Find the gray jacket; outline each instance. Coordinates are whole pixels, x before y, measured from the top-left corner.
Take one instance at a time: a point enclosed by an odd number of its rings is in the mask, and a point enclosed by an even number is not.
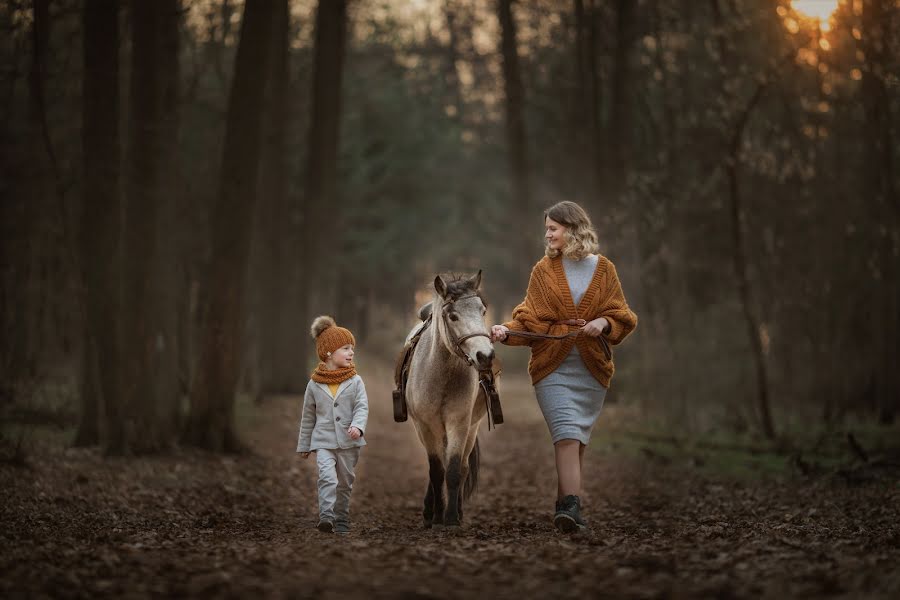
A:
[[[367,424],[368,412],[368,400],[363,380],[358,374],[341,383],[334,398],[331,395],[328,385],[310,380],[305,391],[297,450],[297,452],[308,452],[320,449],[340,449],[366,446],[364,437],[354,440],[348,435],[348,429],[353,426],[364,432]]]

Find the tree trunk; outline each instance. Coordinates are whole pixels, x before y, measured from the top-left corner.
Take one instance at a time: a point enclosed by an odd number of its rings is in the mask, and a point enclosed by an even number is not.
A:
[[[762,347],[760,323],[753,310],[745,239],[741,222],[742,211],[738,174],[741,147],[744,131],[752,113],[760,100],[768,85],[768,79],[776,75],[779,69],[784,67],[790,57],[786,55],[759,85],[741,113],[737,115],[736,122],[729,140],[724,164],[728,183],[730,224],[732,237],[732,256],[740,303],[746,327],[752,354],[757,385],[757,402],[758,416],[763,434],[772,441],[775,437],[775,429],[771,413],[769,394],[769,380],[764,352]],[[716,37],[722,61],[726,68],[733,64],[734,60],[726,45],[725,33],[722,29],[722,17],[718,0],[711,0],[715,21],[718,31]]]
[[[511,0],[498,0],[498,14],[501,30],[502,69],[504,78],[507,152],[510,183],[510,213],[516,216],[515,228],[519,233],[521,245],[517,251],[522,258],[517,264],[517,280],[523,284],[527,283],[532,262],[527,257],[534,257],[539,247],[535,240],[540,239],[540,227],[537,222],[538,217],[538,208],[534,206],[530,194],[526,132],[524,114],[524,91],[521,78],[517,47],[516,24],[512,13]]]
[[[611,111],[608,136],[604,162],[608,168],[605,185],[615,204],[621,203],[627,182],[627,173],[630,162],[631,132],[631,123],[630,108],[632,100],[629,96],[630,90],[630,50],[634,34],[636,3],[632,0],[616,0],[616,36],[611,96]]]
[[[201,355],[191,393],[191,410],[185,434],[185,442],[215,451],[237,450],[239,446],[234,429],[234,400],[241,359],[241,334],[246,275],[252,227],[248,226],[253,216],[259,168],[260,132],[266,79],[271,45],[269,41],[275,5],[265,0],[246,0],[232,84],[229,96],[218,200],[212,223],[212,259],[207,311],[201,341]]]
[[[341,109],[341,86],[346,40],[346,0],[320,0],[317,8],[314,59],[313,93],[308,141],[308,154],[302,262],[307,268],[302,296],[302,308],[298,313],[304,316],[304,324],[310,323],[320,304],[328,296],[334,285],[333,278],[318,266],[324,259],[323,248],[338,247],[339,241],[332,228],[325,228],[326,224],[335,222],[339,217],[335,212],[337,201],[336,175]],[[299,344],[300,365],[308,365],[311,343]]]
[[[153,379],[160,338],[155,317],[160,309],[160,291],[154,283],[158,247],[158,221],[162,199],[160,191],[162,116],[160,58],[159,48],[163,3],[132,0],[131,9],[133,38],[131,55],[128,182],[124,224],[124,259],[122,321],[123,382],[121,399],[126,412],[123,453],[159,451],[165,444],[165,433],[160,413],[159,400],[153,394]]]
[[[894,164],[891,115],[891,98],[884,78],[889,69],[885,48],[888,44],[887,13],[881,0],[864,0],[862,18],[862,38],[860,42],[865,58],[862,83],[860,87],[861,98],[866,117],[866,160],[868,195],[872,202],[873,221],[878,229],[872,236],[878,240],[877,248],[880,291],[877,311],[879,324],[875,328],[875,341],[878,359],[873,364],[878,421],[885,424],[892,423],[900,407],[900,375],[896,366],[900,360],[900,323],[897,314],[900,310],[900,264],[896,239],[900,232],[900,204],[894,182]],[[886,226],[887,234],[878,232]]]
[[[757,384],[757,404],[762,432],[769,440],[774,440],[776,435],[770,408],[768,375],[765,356],[760,335],[760,323],[752,308],[751,288],[745,240],[741,220],[742,210],[738,177],[739,155],[744,130],[752,112],[766,88],[766,84],[760,84],[738,120],[733,132],[725,165],[728,183],[730,206],[729,212],[733,247],[733,261],[739,297],[753,357]]]
[[[179,339],[179,311],[187,310],[187,272],[179,266],[186,264],[186,229],[181,214],[185,198],[179,141],[180,119],[179,107],[180,83],[179,36],[181,16],[181,0],[159,0],[159,37],[158,56],[160,107],[159,133],[160,165],[157,230],[157,251],[152,261],[153,298],[152,329],[157,342],[154,346],[153,362],[148,366],[150,379],[149,394],[157,406],[162,443],[167,446],[173,442],[181,423],[181,392],[179,383],[180,353],[182,345]]]
[[[94,446],[100,444],[100,407],[102,396],[97,357],[96,347],[91,326],[86,315],[83,319],[84,323],[84,332],[83,349],[81,365],[81,379],[79,392],[81,403],[81,412],[73,446],[78,447]]]
[[[268,89],[265,132],[260,169],[259,195],[251,260],[254,285],[251,291],[258,330],[257,372],[258,376],[257,397],[281,393],[302,393],[307,381],[305,370],[296,363],[297,347],[306,337],[304,324],[300,323],[296,311],[303,267],[297,259],[301,235],[296,220],[290,217],[295,211],[289,202],[287,186],[286,136],[291,124],[291,114],[288,109],[289,6],[287,0],[279,0],[274,11],[274,34],[272,38],[272,60]]]
[[[598,155],[598,145],[605,137],[601,130],[598,111],[600,102],[599,75],[597,71],[596,42],[596,18],[593,0],[587,0],[587,9],[584,0],[574,0],[574,6],[576,37],[576,98],[572,124],[574,135],[574,147],[578,153],[575,159],[577,171],[575,179],[577,187],[576,195],[582,204],[591,215],[601,215],[602,208],[599,191],[601,161]]]
[[[83,12],[83,106],[82,113],[83,201],[81,219],[81,259],[85,292],[84,384],[82,388],[82,418],[76,438],[82,444],[95,444],[100,433],[105,451],[118,454],[124,451],[124,415],[121,399],[120,310],[121,302],[121,232],[119,98],[119,0],[85,0]],[[103,418],[102,427],[98,427],[97,418]],[[98,385],[90,384],[95,375]]]

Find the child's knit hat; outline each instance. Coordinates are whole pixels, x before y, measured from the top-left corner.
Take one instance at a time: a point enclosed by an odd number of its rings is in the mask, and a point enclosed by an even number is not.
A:
[[[323,315],[316,318],[313,322],[311,328],[311,333],[316,342],[317,353],[320,360],[324,362],[334,351],[343,346],[349,344],[355,346],[355,339],[352,333],[348,329],[337,326],[335,321],[332,317]]]

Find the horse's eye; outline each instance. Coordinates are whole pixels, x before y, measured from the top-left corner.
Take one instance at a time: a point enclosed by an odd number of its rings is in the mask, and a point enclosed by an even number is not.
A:
[[[458,315],[454,313],[450,313],[449,316],[450,320],[455,322],[456,321],[460,320],[459,319]]]

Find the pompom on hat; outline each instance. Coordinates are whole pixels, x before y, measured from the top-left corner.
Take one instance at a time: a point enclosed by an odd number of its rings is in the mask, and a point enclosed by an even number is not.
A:
[[[337,326],[335,321],[332,317],[323,315],[316,318],[313,322],[311,328],[311,335],[315,339],[318,358],[324,362],[336,350],[347,344],[356,345],[354,336],[348,329]]]

